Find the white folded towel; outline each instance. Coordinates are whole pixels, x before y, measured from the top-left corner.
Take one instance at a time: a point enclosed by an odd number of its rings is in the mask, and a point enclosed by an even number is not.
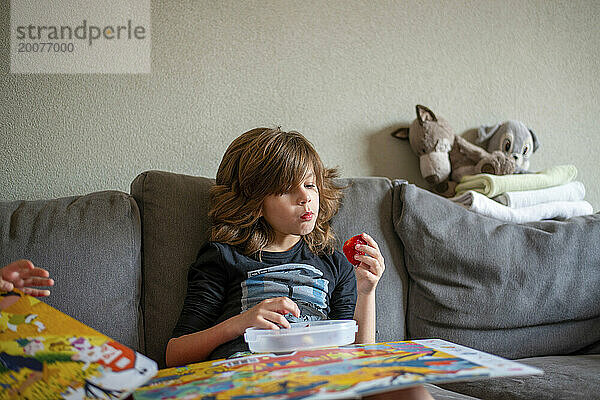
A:
[[[499,203],[478,192],[470,190],[450,199],[470,210],[486,216],[496,218],[507,222],[522,223],[537,221],[545,219],[566,219],[576,216],[593,214],[593,209],[591,204],[586,201],[561,201],[545,203],[527,207],[519,208],[510,208]]]
[[[531,206],[538,204],[560,201],[579,201],[584,199],[585,193],[585,188],[582,182],[574,181],[565,184],[552,187],[534,190],[519,191],[505,192],[493,198],[496,201],[506,206],[513,208],[519,208]]]

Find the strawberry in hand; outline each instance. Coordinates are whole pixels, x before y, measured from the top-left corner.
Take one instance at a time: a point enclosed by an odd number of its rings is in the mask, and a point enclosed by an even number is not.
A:
[[[361,235],[357,235],[352,237],[345,242],[343,246],[343,252],[349,262],[355,266],[359,265],[360,261],[355,258],[355,254],[363,255],[366,253],[359,251],[355,248],[357,244],[367,245],[367,243],[362,237]]]
[[[374,292],[375,288],[385,269],[384,259],[375,240],[365,233],[349,238],[343,246],[343,251],[349,262],[355,266],[355,273],[357,281],[358,294],[368,294]]]

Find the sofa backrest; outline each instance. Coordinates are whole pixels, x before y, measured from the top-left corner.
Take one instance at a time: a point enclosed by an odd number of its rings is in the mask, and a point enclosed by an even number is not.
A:
[[[551,355],[588,354],[600,351],[600,227],[600,213],[575,217],[563,221],[549,220],[518,224],[484,216],[414,185],[402,184],[396,186],[394,192],[394,218],[396,230],[404,245],[406,267],[410,278],[407,317],[407,334],[411,339],[440,338],[508,358],[518,358]]]
[[[149,171],[141,174],[132,182],[131,192],[140,207],[143,236],[143,268],[144,290],[142,303],[145,325],[145,353],[164,367],[164,355],[166,346],[179,315],[186,291],[188,267],[193,263],[200,248],[208,239],[210,225],[208,217],[209,201],[209,189],[214,183],[213,179],[204,178],[159,171]],[[352,179],[339,179],[337,183],[347,187],[342,206],[333,223],[340,249],[345,239],[364,231],[370,234],[378,243],[386,262],[386,272],[378,287],[377,294],[378,311],[377,318],[377,340],[402,340],[404,336],[404,313],[406,278],[400,242],[394,232],[392,220],[392,182],[385,178],[356,178]]]
[[[55,283],[50,296],[41,300],[117,341],[137,350],[143,350],[140,314],[138,309],[141,293],[141,239],[139,211],[136,203],[130,195],[115,191],[104,191],[81,196],[68,197],[50,200],[0,202],[0,266],[22,258],[33,260],[34,265],[48,269]]]

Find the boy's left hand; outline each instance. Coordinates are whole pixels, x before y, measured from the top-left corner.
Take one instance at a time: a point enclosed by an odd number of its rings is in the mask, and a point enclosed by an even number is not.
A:
[[[359,294],[370,294],[374,292],[379,280],[383,274],[385,267],[384,259],[377,244],[374,239],[365,233],[361,233],[361,238],[367,242],[367,245],[357,244],[354,249],[365,253],[365,255],[356,254],[354,258],[361,262],[355,269],[355,273],[357,281],[357,289]]]

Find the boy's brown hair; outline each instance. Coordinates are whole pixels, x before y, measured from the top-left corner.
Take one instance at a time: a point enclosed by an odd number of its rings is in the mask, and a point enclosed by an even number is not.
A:
[[[210,190],[211,208],[209,214],[212,221],[211,240],[240,247],[245,255],[254,254],[269,244],[275,237],[274,231],[260,215],[264,199],[269,195],[283,194],[300,184],[308,171],[312,168],[319,193],[320,207],[315,227],[311,233],[302,237],[314,254],[332,254],[335,244],[335,237],[329,221],[337,213],[342,195],[341,188],[334,185],[333,178],[337,177],[337,169],[325,169],[318,154],[310,142],[301,133],[294,131],[285,132],[278,128],[256,128],[242,134],[231,143],[225,153],[217,172],[216,183]]]

